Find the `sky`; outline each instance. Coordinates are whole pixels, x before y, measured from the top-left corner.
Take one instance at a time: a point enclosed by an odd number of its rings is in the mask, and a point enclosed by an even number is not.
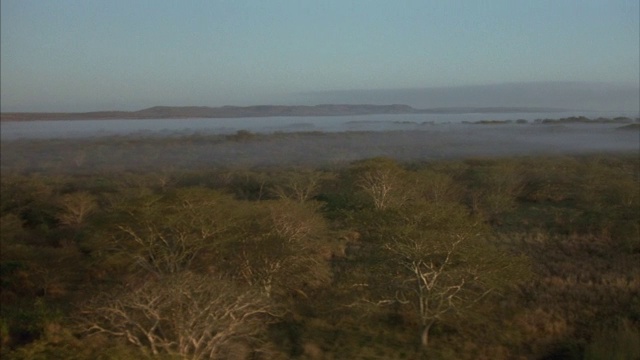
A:
[[[136,110],[158,105],[175,106],[205,106],[273,104],[313,104],[328,100],[343,103],[366,101],[384,103],[386,93],[391,103],[406,100],[417,106],[496,105],[500,92],[492,99],[480,100],[472,94],[457,101],[431,102],[425,99],[438,89],[477,89],[476,95],[490,88],[510,89],[514,86],[547,86],[582,86],[581,91],[626,91],[624,106],[632,108],[638,104],[633,98],[640,83],[640,2],[636,0],[359,0],[226,0],[161,1],[157,0],[1,0],[0,5],[0,105],[2,111],[59,111]],[[411,98],[398,95],[413,91]],[[545,100],[531,104],[543,107]],[[516,105],[527,105],[524,97]]]

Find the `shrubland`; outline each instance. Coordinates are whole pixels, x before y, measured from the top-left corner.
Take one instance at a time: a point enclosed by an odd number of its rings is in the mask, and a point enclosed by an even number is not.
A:
[[[24,359],[421,359],[633,359],[640,356],[640,171],[637,155],[607,154],[575,156],[483,158],[457,160],[400,162],[384,157],[328,166],[201,167],[185,168],[98,169],[65,171],[51,167],[3,167],[1,179],[1,292],[0,329],[3,358]]]

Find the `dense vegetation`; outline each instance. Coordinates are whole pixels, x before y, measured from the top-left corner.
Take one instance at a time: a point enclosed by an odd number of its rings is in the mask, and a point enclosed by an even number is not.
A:
[[[171,170],[83,171],[78,162],[75,172],[3,167],[1,182],[1,339],[3,359],[142,359],[146,358],[235,359],[629,359],[640,357],[640,169],[637,155],[592,155],[559,157],[479,159],[401,163],[380,157],[332,167],[207,168]]]

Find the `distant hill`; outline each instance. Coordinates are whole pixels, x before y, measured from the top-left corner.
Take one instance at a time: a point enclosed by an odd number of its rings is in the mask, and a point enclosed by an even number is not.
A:
[[[416,108],[449,108],[462,106],[471,107],[508,107],[559,108],[586,111],[596,111],[636,113],[640,110],[640,85],[637,80],[627,83],[587,82],[564,82],[560,81],[505,83],[478,85],[391,89],[367,89],[315,91],[297,94],[296,101],[301,104],[318,103],[343,103],[382,104],[396,103],[407,104]]]
[[[552,112],[565,111],[561,109],[515,107],[469,107],[418,109],[403,104],[381,105],[322,104],[324,105],[306,106],[260,105],[243,107],[233,106],[211,107],[197,107],[193,106],[183,107],[158,106],[136,111],[111,111],[60,113],[61,112],[41,113],[17,112],[0,114],[0,121],[64,120],[91,120],[114,119],[169,119],[192,118],[231,118],[254,117],[295,116],[339,116],[385,114],[451,114],[474,113],[537,112]]]

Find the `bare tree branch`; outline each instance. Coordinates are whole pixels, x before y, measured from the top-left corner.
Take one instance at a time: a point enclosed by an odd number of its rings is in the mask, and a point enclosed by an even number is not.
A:
[[[245,341],[250,342],[258,338],[268,323],[281,314],[277,307],[256,292],[242,290],[222,279],[215,279],[185,272],[145,283],[137,288],[125,289],[114,297],[105,295],[92,301],[81,314],[83,327],[87,334],[104,333],[113,336],[122,337],[134,345],[147,348],[154,354],[164,353],[175,354],[191,359],[205,359],[214,358],[235,341]]]

